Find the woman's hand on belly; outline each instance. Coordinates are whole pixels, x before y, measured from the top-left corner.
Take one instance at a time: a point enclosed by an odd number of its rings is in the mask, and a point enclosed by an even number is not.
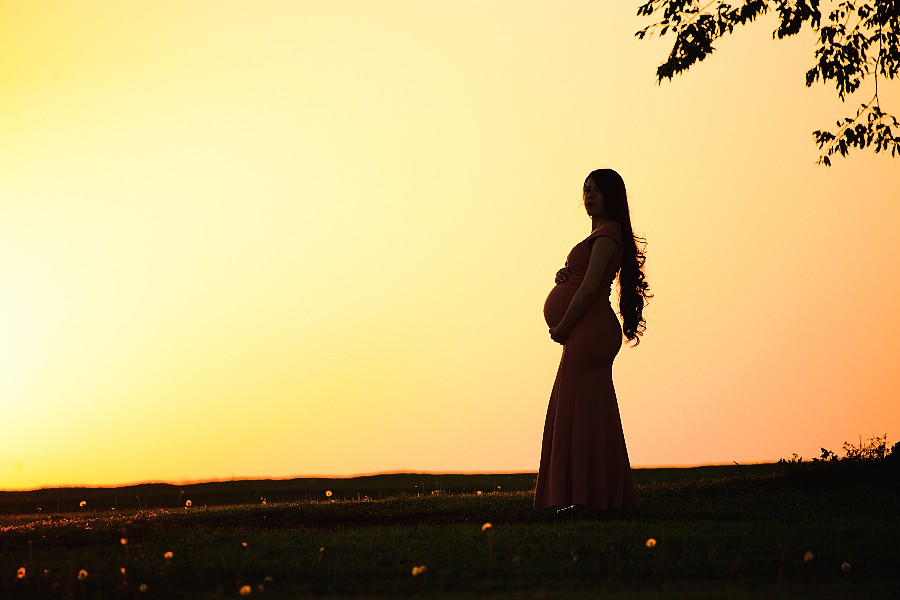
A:
[[[555,284],[559,284],[565,281],[569,278],[571,274],[568,267],[564,267],[557,271],[555,278]]]
[[[549,330],[550,336],[552,340],[560,344],[564,345],[568,333],[562,330],[557,327],[550,327]]]

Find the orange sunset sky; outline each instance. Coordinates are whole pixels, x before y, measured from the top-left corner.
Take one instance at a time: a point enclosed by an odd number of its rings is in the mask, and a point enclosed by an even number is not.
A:
[[[828,169],[816,166],[811,132],[855,111],[864,94],[843,106],[828,87],[803,87],[814,44],[811,33],[773,42],[774,18],[766,17],[718,45],[714,56],[671,83],[655,85],[655,69],[670,49],[671,39],[637,41],[636,3],[598,0],[168,1],[0,2],[0,489],[245,477],[344,475],[385,471],[536,471],[544,416],[561,349],[547,337],[542,305],[570,248],[591,230],[579,202],[583,177],[595,167],[615,167],[627,181],[635,230],[649,239],[647,273],[655,298],[645,313],[649,328],[639,348],[622,348],[614,375],[633,466],[769,461],[886,433],[892,443],[900,433],[900,321],[895,308],[900,287],[900,160],[860,152]],[[883,108],[900,114],[900,83],[881,85]]]

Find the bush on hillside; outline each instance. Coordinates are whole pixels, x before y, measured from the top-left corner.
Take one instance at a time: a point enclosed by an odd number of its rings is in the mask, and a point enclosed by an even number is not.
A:
[[[864,441],[860,438],[857,446],[849,442],[844,442],[841,455],[823,447],[820,456],[807,462],[795,453],[788,459],[782,459],[778,462],[786,467],[788,475],[805,483],[815,483],[825,485],[832,485],[853,482],[867,482],[877,484],[900,484],[900,442],[889,447],[886,434],[882,436],[876,436]]]

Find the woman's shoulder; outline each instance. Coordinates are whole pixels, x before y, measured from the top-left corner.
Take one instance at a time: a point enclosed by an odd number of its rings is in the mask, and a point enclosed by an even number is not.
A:
[[[604,231],[608,232],[611,231],[615,231],[621,233],[621,224],[617,221],[611,220],[605,222],[594,231]]]
[[[616,221],[607,221],[592,231],[586,240],[592,240],[598,237],[610,237],[620,243],[622,239],[622,229],[620,224]]]

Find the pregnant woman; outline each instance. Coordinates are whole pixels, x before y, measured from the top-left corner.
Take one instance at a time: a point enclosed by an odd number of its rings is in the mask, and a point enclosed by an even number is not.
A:
[[[622,336],[637,345],[646,325],[641,312],[651,296],[644,274],[643,238],[633,235],[624,183],[619,174],[609,168],[592,171],[584,182],[583,199],[585,209],[592,222],[591,234],[572,249],[543,308],[551,338],[565,347],[551,395],[544,429],[541,457],[535,495],[535,508],[564,507],[557,511],[558,516],[573,516],[590,510],[630,508],[635,502],[634,486],[612,376],[613,362],[622,344]],[[623,322],[622,326],[609,302],[611,283],[619,275],[619,312]]]

